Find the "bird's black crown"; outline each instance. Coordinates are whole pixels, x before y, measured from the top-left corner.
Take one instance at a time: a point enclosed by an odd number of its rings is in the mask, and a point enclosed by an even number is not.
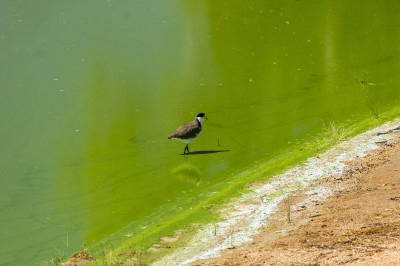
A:
[[[199,117],[204,117],[205,115],[205,113],[200,113],[196,116]]]

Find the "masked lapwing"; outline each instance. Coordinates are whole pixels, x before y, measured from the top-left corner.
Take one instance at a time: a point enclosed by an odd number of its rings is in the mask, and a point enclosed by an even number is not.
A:
[[[167,138],[170,139],[174,139],[178,140],[187,144],[184,150],[184,154],[186,154],[186,150],[189,154],[189,147],[188,149],[189,144],[197,138],[200,134],[202,130],[202,123],[205,117],[205,119],[207,119],[204,113],[201,113],[196,116],[195,120],[189,123],[185,124],[181,126],[173,133]]]

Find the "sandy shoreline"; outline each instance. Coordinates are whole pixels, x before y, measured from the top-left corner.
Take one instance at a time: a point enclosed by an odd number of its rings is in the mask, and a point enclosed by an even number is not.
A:
[[[365,154],[347,162],[342,172],[317,181],[308,187],[294,193],[287,199],[279,203],[276,211],[267,220],[267,225],[246,244],[221,251],[221,257],[193,261],[191,265],[297,265],[310,264],[314,265],[325,264],[400,265],[400,134],[397,130],[387,134],[385,140],[373,139],[379,148],[369,151]],[[290,224],[288,221],[290,215]]]

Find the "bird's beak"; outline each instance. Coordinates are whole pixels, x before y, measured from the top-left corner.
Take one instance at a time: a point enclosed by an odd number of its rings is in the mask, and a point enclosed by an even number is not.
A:
[[[208,119],[205,115],[205,119],[208,120]]]

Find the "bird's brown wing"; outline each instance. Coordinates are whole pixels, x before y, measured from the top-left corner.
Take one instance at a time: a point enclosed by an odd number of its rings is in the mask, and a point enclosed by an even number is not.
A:
[[[201,128],[199,126],[198,121],[195,120],[191,122],[183,125],[179,127],[176,131],[169,136],[168,139],[174,138],[178,138],[185,139],[194,138],[201,130]]]

